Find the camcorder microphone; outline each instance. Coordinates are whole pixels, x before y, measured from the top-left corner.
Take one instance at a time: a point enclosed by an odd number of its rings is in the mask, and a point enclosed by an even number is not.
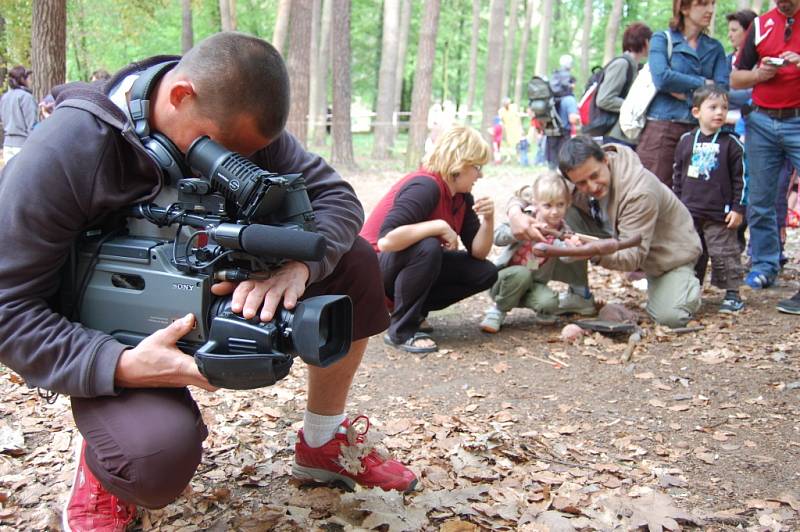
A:
[[[320,235],[291,228],[258,224],[246,225],[223,223],[209,231],[209,236],[227,248],[240,250],[255,256],[265,258],[279,258],[283,257],[303,261],[318,261],[323,259],[326,247],[324,238]]]
[[[316,232],[316,222],[302,174],[273,174],[204,136],[194,140],[187,152],[187,165],[200,174],[177,181],[177,201],[163,208],[153,202],[137,205],[126,213],[128,218],[147,220],[146,228],[178,226],[172,238],[151,234],[130,234],[128,223],[111,231],[87,233],[82,243],[74,284],[78,289],[73,313],[83,325],[105,332],[131,346],[190,312],[196,316],[196,327],[179,342],[177,347],[194,356],[199,369],[214,386],[235,389],[248,389],[272,385],[287,375],[296,355],[311,366],[328,367],[347,355],[352,339],[352,301],[345,295],[311,297],[298,302],[292,311],[280,307],[269,322],[245,319],[231,310],[231,297],[216,297],[210,292],[214,280],[263,279],[287,260],[317,261],[325,257],[326,239]]]

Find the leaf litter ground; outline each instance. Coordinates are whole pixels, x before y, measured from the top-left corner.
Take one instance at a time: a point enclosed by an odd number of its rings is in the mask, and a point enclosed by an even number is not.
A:
[[[798,318],[776,313],[775,302],[794,293],[800,278],[800,266],[790,262],[775,288],[762,292],[744,291],[748,307],[735,317],[716,314],[719,292],[706,287],[707,299],[695,324],[700,330],[678,335],[644,320],[642,340],[629,346],[627,337],[585,336],[572,345],[560,340],[561,325],[536,325],[528,311],[514,310],[500,334],[488,336],[476,327],[490,300],[481,294],[430,317],[441,351],[423,357],[401,353],[373,339],[351,393],[349,413],[366,413],[383,436],[382,444],[417,473],[425,489],[410,496],[367,489],[349,493],[336,488],[299,485],[290,479],[294,436],[301,423],[305,399],[305,368],[298,362],[287,379],[270,388],[245,392],[194,392],[210,430],[203,462],[189,487],[176,502],[159,511],[140,511],[135,530],[438,530],[452,532],[490,529],[523,531],[731,529],[790,531],[800,528],[800,426],[800,364]],[[60,529],[59,513],[72,478],[74,431],[67,398],[48,404],[5,367],[0,372],[0,529]],[[598,299],[623,304],[643,315],[644,294],[622,274],[592,269],[592,284]],[[529,181],[534,172],[513,167],[492,168],[476,187],[476,195],[493,193],[499,213],[512,191]],[[368,209],[400,174],[359,172],[349,177]],[[789,254],[796,249],[796,235],[790,234]]]

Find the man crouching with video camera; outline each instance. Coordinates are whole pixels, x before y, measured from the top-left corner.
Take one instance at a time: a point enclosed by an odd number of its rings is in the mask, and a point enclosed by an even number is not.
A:
[[[0,173],[0,238],[5,250],[0,257],[0,361],[20,374],[28,385],[70,396],[74,419],[82,436],[74,484],[63,515],[66,530],[122,530],[134,519],[136,506],[159,509],[176,499],[191,479],[201,460],[201,445],[208,432],[187,386],[215,390],[190,357],[175,346],[196,325],[191,314],[148,336],[133,349],[102,333],[71,321],[56,309],[73,246],[84,232],[134,204],[153,201],[174,168],[194,140],[204,135],[274,173],[302,173],[319,232],[327,243],[324,259],[318,262],[285,261],[268,279],[218,283],[211,290],[217,296],[232,294],[232,312],[269,322],[280,305],[291,310],[301,298],[326,294],[348,295],[353,303],[353,342],[345,358],[327,368],[308,366],[308,404],[295,449],[294,474],[302,479],[410,491],[418,484],[414,473],[398,462],[364,450],[360,468],[340,466],[341,448],[351,445],[346,435],[350,422],[344,413],[347,394],[370,337],[388,326],[377,260],[370,246],[357,236],[363,222],[363,209],[352,188],[320,157],[310,154],[284,129],[289,109],[289,80],[282,58],[270,44],[253,37],[231,32],[216,34],[199,43],[152,85],[144,108],[130,105],[132,85],[149,67],[179,58],[160,56],[127,67],[103,84],[72,83],[53,89],[58,105],[53,115],[36,129],[21,151]]]

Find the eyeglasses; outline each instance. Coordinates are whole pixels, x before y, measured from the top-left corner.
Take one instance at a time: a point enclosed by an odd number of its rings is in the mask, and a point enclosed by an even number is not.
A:
[[[788,42],[791,39],[793,31],[793,26],[795,22],[794,17],[790,17],[786,19],[786,24],[784,36],[784,42]]]

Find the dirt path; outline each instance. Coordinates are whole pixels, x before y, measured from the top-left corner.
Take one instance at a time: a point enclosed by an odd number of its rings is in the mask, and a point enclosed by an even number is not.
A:
[[[761,293],[745,292],[747,310],[732,318],[716,314],[717,293],[711,291],[698,319],[701,331],[677,336],[645,322],[646,335],[627,363],[620,362],[627,338],[585,337],[575,346],[559,341],[560,326],[536,326],[527,311],[514,311],[500,335],[487,336],[476,328],[488,301],[484,295],[474,297],[431,317],[441,350],[426,357],[404,355],[373,339],[351,395],[350,413],[364,412],[385,436],[382,443],[422,477],[425,490],[410,497],[365,490],[350,494],[336,489],[299,487],[288,479],[295,428],[299,426],[305,401],[303,364],[296,364],[289,378],[270,388],[246,392],[195,393],[211,432],[202,466],[184,495],[165,509],[141,513],[137,528],[169,530],[351,530],[380,527],[396,530],[626,530],[650,523],[652,529],[698,526],[702,529],[800,530],[800,426],[800,363],[798,318],[776,313],[774,302],[795,292],[800,277],[797,264],[790,264],[776,288]],[[0,455],[0,527],[4,529],[59,529],[59,510],[71,479],[74,428],[66,398],[48,405],[6,368],[0,369],[0,446],[7,451]],[[597,297],[639,309],[645,297],[621,275],[600,270],[590,274]],[[491,191],[500,207],[510,193],[530,178],[520,171],[490,169],[476,193]],[[385,173],[377,177],[365,172],[350,178],[368,208],[400,174]]]

